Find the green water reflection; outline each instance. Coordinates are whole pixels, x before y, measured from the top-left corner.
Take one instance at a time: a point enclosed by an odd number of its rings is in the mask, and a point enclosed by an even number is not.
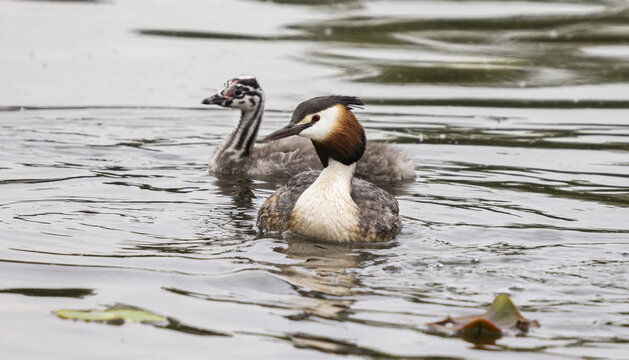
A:
[[[333,16],[328,20],[286,25],[284,31],[291,34],[258,35],[183,29],[138,29],[138,34],[175,37],[256,41],[294,41],[324,43],[317,49],[302,57],[304,61],[327,64],[343,70],[347,79],[359,82],[383,84],[416,84],[521,88],[594,84],[625,83],[629,78],[629,52],[623,50],[618,57],[612,47],[609,54],[590,53],[588,49],[607,44],[619,45],[629,43],[629,11],[625,2],[610,1],[606,2],[581,2],[577,5],[591,6],[584,11],[576,11],[566,2],[566,13],[555,15],[534,14],[485,16],[469,17],[463,11],[458,14],[443,14],[443,18],[424,18],[421,14],[367,15]],[[494,102],[424,102],[419,98],[403,100],[415,104],[482,106],[508,106],[571,107],[568,102],[537,103],[512,101],[505,104]],[[574,106],[581,107],[627,107],[627,101],[606,102],[602,100]],[[381,103],[403,105],[400,99],[388,98]],[[295,3],[321,4],[314,2],[288,2]],[[526,3],[533,9],[536,3]]]

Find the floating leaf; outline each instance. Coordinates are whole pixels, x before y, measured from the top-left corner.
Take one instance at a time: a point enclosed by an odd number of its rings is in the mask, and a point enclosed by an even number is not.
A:
[[[141,310],[126,308],[113,308],[115,309],[99,310],[89,310],[85,311],[81,310],[75,310],[63,309],[54,311],[55,314],[61,318],[66,319],[81,320],[88,321],[105,322],[109,324],[121,325],[127,322],[135,323],[140,322],[160,322],[166,319],[162,316],[154,314]]]
[[[427,324],[429,327],[435,330],[452,332],[464,340],[478,345],[495,344],[495,341],[500,338],[505,331],[515,331],[520,334],[526,333],[531,326],[539,327],[539,323],[534,320],[528,320],[522,316],[510,298],[506,295],[500,294],[494,300],[485,314],[455,318],[449,317],[441,321]]]

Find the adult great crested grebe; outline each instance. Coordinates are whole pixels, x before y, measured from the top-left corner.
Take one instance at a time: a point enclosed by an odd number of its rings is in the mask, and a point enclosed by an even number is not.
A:
[[[321,96],[302,102],[295,110],[289,125],[267,136],[264,141],[281,139],[293,135],[297,135],[310,139],[324,168],[321,172],[311,171],[301,173],[293,177],[265,201],[259,211],[257,225],[261,231],[288,231],[319,240],[338,242],[370,242],[387,241],[396,237],[402,226],[397,200],[389,193],[370,183],[353,177],[357,162],[365,151],[366,143],[364,130],[350,109],[350,105],[363,105],[362,101],[355,97],[343,96]]]
[[[263,115],[265,99],[264,94],[256,78],[252,76],[241,76],[228,81],[223,89],[216,94],[203,100],[202,104],[215,104],[222,107],[240,109],[241,117],[236,128],[215,151],[209,163],[210,169],[216,176],[240,174],[251,176],[289,177],[309,170],[322,170],[321,163],[307,138],[294,137],[254,147],[255,141]],[[415,179],[414,165],[413,160],[403,151],[385,143],[368,142],[363,157],[357,164],[355,175],[360,178],[376,182],[398,182]]]

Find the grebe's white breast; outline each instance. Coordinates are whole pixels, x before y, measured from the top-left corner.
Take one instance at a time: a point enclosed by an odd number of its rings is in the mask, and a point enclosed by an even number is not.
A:
[[[346,198],[346,193],[339,194],[338,189],[326,196],[320,192],[309,194],[305,194],[310,187],[314,185],[322,172],[316,171],[308,171],[295,176],[265,201],[258,213],[258,228],[264,232],[283,232],[288,231],[307,236],[314,239],[333,242],[373,242],[388,241],[393,239],[401,232],[402,225],[398,202],[391,194],[368,182],[354,177],[351,181],[350,199]],[[342,178],[341,174],[334,182],[325,181],[315,187],[330,185]],[[347,213],[340,213],[334,204],[340,204],[342,209],[347,209]],[[337,198],[330,203],[331,196]],[[297,202],[301,202],[298,208]]]
[[[318,177],[299,197],[292,210],[287,229],[299,234],[319,239],[335,239],[340,242],[351,242],[359,233],[358,207],[351,197],[351,181],[356,164],[347,166],[331,159],[328,165]]]

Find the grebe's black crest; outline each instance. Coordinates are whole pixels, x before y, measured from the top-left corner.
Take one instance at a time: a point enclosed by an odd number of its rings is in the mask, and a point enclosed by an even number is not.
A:
[[[359,106],[363,106],[364,102],[357,97],[336,95],[329,96],[319,96],[303,102],[296,107],[292,116],[291,123],[296,123],[300,121],[309,114],[317,113],[338,104],[344,105],[348,110],[351,109],[351,105]]]

